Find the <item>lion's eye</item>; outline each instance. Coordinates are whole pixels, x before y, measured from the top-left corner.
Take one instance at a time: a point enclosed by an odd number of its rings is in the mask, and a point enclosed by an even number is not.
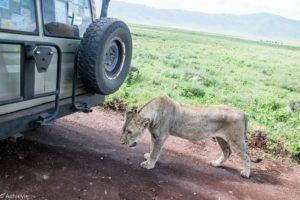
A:
[[[128,130],[127,132],[128,134],[132,134],[132,131]]]

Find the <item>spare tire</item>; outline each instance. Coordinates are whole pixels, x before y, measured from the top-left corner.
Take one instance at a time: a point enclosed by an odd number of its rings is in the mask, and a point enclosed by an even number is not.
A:
[[[96,20],[87,28],[80,45],[78,55],[78,72],[84,86],[89,92],[106,95],[113,93],[122,85],[128,73],[131,62],[132,54],[132,38],[129,29],[125,23],[117,19],[109,18],[101,18]]]

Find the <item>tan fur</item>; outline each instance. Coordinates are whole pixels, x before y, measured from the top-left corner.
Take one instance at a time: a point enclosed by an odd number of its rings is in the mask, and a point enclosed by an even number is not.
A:
[[[230,155],[232,150],[236,151],[240,157],[244,160],[244,166],[241,172],[241,176],[244,177],[249,178],[250,174],[250,162],[251,162],[245,140],[246,129],[247,123],[245,115],[240,111],[226,106],[193,106],[180,104],[171,100],[167,97],[156,97],[138,111],[128,112],[126,116],[126,121],[123,128],[123,133],[121,137],[121,143],[125,145],[131,145],[135,142],[142,136],[146,129],[149,129],[151,136],[151,140],[150,153],[146,153],[143,157],[147,160],[141,163],[141,167],[148,169],[154,168],[155,164],[158,159],[163,145],[169,135],[172,135],[194,141],[214,137],[216,138],[223,152],[222,156],[216,160],[211,161],[211,165],[215,167],[219,167],[227,160]]]

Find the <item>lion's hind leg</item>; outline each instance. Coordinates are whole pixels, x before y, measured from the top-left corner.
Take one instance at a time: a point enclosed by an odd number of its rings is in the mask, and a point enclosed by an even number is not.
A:
[[[243,165],[243,169],[241,170],[240,175],[245,178],[249,178],[250,176],[251,171],[250,167],[251,163],[251,159],[249,153],[248,148],[246,144],[245,140],[241,140],[241,141],[238,142],[238,141],[231,142],[229,143],[232,148],[236,151],[239,156],[240,156],[244,163]]]
[[[222,166],[223,163],[228,159],[231,154],[231,150],[229,144],[223,139],[219,137],[216,138],[222,150],[223,154],[216,160],[211,161],[211,163],[210,164],[215,167],[219,167]]]

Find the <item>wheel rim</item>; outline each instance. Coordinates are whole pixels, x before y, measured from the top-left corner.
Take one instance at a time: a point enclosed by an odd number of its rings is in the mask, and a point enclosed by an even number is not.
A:
[[[113,79],[117,77],[121,71],[123,67],[124,62],[125,48],[123,44],[120,40],[116,39],[113,39],[110,43],[106,51],[105,56],[105,71],[106,75],[109,79]]]

